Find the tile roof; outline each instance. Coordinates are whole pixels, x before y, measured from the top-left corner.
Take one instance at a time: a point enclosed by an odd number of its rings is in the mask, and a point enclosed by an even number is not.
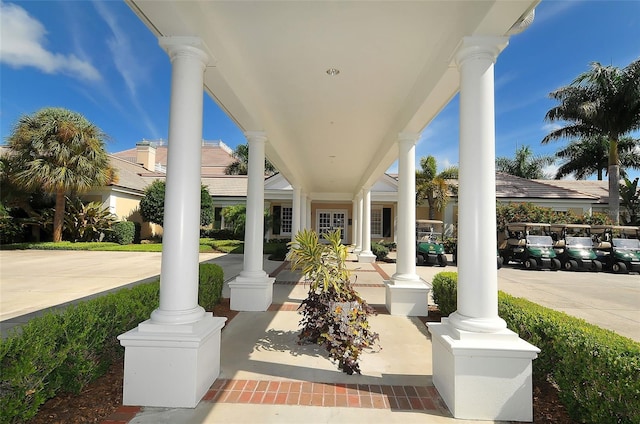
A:
[[[150,180],[143,178],[141,174],[148,172],[142,165],[136,164],[120,158],[113,155],[109,155],[110,164],[116,171],[117,178],[116,182],[109,185],[130,189],[137,191],[143,192],[146,187],[153,179]]]
[[[543,199],[589,199],[596,200],[600,198],[597,196],[583,192],[553,184],[556,180],[536,180],[526,179],[500,172],[496,172],[496,198],[520,198]]]
[[[210,177],[202,176],[202,182],[208,189],[210,194],[215,197],[219,196],[224,197],[247,197],[247,187],[248,179],[246,175],[223,175],[221,176]]]
[[[608,181],[600,180],[534,180],[542,183],[586,194],[597,198],[599,203],[608,203],[609,190],[608,187]]]
[[[202,177],[209,175],[224,175],[225,168],[235,160],[230,152],[218,144],[205,143],[202,147],[201,170]],[[156,151],[155,162],[166,168],[167,163],[167,156],[168,150],[167,145],[156,145]],[[136,147],[115,153],[112,154],[114,156],[136,164]]]

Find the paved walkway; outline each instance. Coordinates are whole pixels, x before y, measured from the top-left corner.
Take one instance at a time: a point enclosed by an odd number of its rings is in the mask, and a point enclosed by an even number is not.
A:
[[[467,421],[453,419],[432,383],[431,342],[427,328],[419,318],[395,317],[386,313],[383,280],[389,276],[378,264],[349,263],[355,274],[357,291],[380,313],[370,318],[371,328],[380,334],[380,349],[362,354],[360,363],[362,374],[349,376],[341,372],[328,358],[323,349],[313,345],[298,345],[297,340],[301,315],[296,310],[307,294],[308,286],[300,279],[300,275],[282,267],[282,263],[265,261],[265,271],[276,277],[272,306],[265,312],[240,312],[222,330],[220,376],[195,409],[124,407],[103,424],[124,423],[135,424],[188,423],[462,423]],[[427,272],[433,274],[442,269],[430,268]],[[222,294],[228,297],[228,286]]]

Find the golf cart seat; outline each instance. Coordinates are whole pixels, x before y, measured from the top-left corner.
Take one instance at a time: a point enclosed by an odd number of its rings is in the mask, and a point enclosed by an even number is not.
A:
[[[611,242],[601,241],[596,243],[593,246],[594,249],[604,250],[611,249]]]
[[[565,246],[565,241],[564,239],[560,239],[562,240],[555,241],[553,245],[554,248],[564,248]]]
[[[526,246],[526,238],[518,239],[511,238],[507,241],[509,246],[518,246],[522,247]]]

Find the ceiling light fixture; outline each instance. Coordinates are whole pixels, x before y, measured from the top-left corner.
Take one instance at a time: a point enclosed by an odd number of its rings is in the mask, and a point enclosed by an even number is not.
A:
[[[335,76],[339,74],[341,72],[338,69],[334,68],[330,68],[326,70],[326,73],[330,76]]]

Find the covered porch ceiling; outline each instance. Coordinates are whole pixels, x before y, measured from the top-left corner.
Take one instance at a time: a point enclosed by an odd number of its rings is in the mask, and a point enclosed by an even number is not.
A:
[[[507,35],[536,4],[535,0],[473,1],[175,1],[127,0],[128,4],[156,36],[194,36],[202,39],[212,56],[204,76],[205,90],[243,131],[264,131],[268,139],[266,155],[292,185],[299,187],[313,199],[351,200],[360,189],[372,185],[398,157],[397,141],[399,132],[420,133],[458,91],[459,78],[453,57],[464,36],[475,35]],[[329,68],[339,70],[337,75],[328,75]]]

